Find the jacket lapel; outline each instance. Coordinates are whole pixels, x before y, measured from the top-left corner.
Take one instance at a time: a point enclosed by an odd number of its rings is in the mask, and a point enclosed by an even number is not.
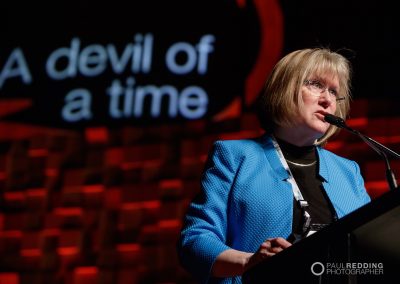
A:
[[[272,140],[270,136],[266,134],[261,137],[261,143],[264,150],[264,152],[269,163],[272,169],[272,174],[279,180],[287,180],[289,177],[289,175],[282,165],[278,155],[273,145]]]
[[[323,178],[324,182],[325,182],[329,183],[330,177],[329,179],[329,174],[328,163],[327,163],[325,155],[324,156],[323,152],[320,147],[317,147],[317,151],[319,159],[319,175]]]

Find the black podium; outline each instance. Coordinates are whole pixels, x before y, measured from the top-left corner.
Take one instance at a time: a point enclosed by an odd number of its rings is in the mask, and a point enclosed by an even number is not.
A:
[[[332,224],[293,245],[287,249],[248,270],[242,277],[242,281],[249,284],[262,283],[355,283],[360,284],[371,283],[400,283],[400,188],[383,194],[369,203]]]

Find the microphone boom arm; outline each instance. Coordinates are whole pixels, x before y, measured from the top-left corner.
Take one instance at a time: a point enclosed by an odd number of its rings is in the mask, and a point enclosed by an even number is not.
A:
[[[373,139],[353,129],[352,129],[346,125],[343,128],[352,132],[357,135],[367,144],[372,148],[379,154],[383,156],[387,156],[389,153],[389,155],[394,157],[400,159],[400,154],[397,153],[385,146]]]
[[[393,172],[390,166],[388,155],[392,156],[396,158],[400,159],[400,154],[399,154],[385,146],[373,139],[363,134],[358,131],[351,128],[346,125],[345,121],[341,118],[333,115],[328,114],[324,116],[326,121],[331,124],[340,128],[343,128],[355,134],[359,137],[375,151],[384,158],[386,167],[386,178],[390,188],[390,190],[395,190],[397,187],[397,182]]]

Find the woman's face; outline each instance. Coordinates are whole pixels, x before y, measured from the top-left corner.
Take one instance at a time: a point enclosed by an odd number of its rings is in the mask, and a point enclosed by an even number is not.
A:
[[[304,103],[303,108],[300,109],[298,119],[295,120],[295,129],[301,132],[313,141],[323,135],[328,129],[330,125],[329,123],[325,122],[324,118],[325,114],[335,114],[337,94],[339,90],[339,81],[337,76],[327,76],[325,77],[313,77],[306,81],[301,88],[300,92]]]

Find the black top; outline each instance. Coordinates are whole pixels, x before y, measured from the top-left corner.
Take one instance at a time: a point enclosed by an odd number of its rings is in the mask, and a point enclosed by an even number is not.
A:
[[[322,186],[322,179],[319,175],[319,164],[317,152],[315,146],[311,146],[299,147],[281,140],[278,140],[279,145],[297,184],[304,198],[308,203],[309,206],[307,210],[311,217],[311,224],[328,224],[334,221],[336,215],[332,205],[329,200]],[[296,200],[294,198],[294,205],[292,231],[295,233],[300,234],[302,230],[302,212]]]

